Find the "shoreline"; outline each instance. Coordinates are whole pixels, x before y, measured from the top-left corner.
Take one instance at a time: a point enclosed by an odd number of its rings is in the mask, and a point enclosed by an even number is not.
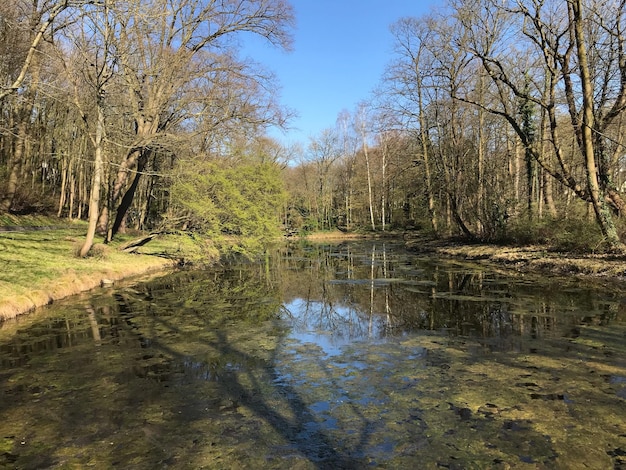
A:
[[[465,262],[476,262],[515,273],[530,273],[563,276],[587,277],[597,280],[616,282],[626,282],[626,256],[612,254],[575,254],[550,251],[549,247],[540,245],[516,246],[477,244],[451,239],[435,239],[403,233],[359,234],[336,231],[311,234],[301,238],[314,242],[389,238],[403,240],[409,250],[417,255],[430,255],[455,259]],[[67,269],[51,279],[42,280],[40,288],[0,296],[0,325],[6,321],[26,314],[59,300],[90,291],[104,285],[116,284],[122,281],[130,281],[152,274],[166,274],[175,269],[177,261],[145,253],[126,255],[134,257],[133,263],[100,262],[85,270]]]
[[[0,326],[7,321],[30,313],[39,308],[44,307],[62,299],[88,292],[97,288],[125,281],[131,282],[135,279],[154,274],[166,274],[175,268],[176,263],[171,260],[147,255],[139,255],[145,258],[141,262],[132,266],[124,266],[118,269],[108,267],[104,269],[78,275],[79,274],[69,272],[55,279],[41,288],[35,289],[25,294],[20,294],[13,297],[0,299]],[[154,258],[154,263],[148,260],[147,258]]]
[[[622,282],[626,281],[626,256],[613,254],[582,254],[558,252],[551,250],[549,246],[541,245],[514,246],[508,245],[475,244],[448,239],[440,240],[417,238],[407,240],[406,245],[408,249],[417,254],[434,254],[463,261],[488,263],[510,271],[541,274],[549,274],[561,276],[578,276]]]
[[[209,241],[198,241],[190,237],[176,234],[164,234],[132,252],[122,251],[123,245],[143,234],[139,231],[130,230],[109,244],[95,243],[87,257],[78,257],[77,253],[83,242],[86,231],[86,223],[82,221],[64,221],[51,217],[12,216],[4,219],[0,232],[0,326],[3,321],[30,313],[34,310],[65,298],[92,290],[100,286],[127,280],[131,282],[138,277],[159,273],[167,273],[175,270],[183,259],[215,260],[218,252]]]
[[[523,273],[549,274],[561,276],[579,276],[622,282],[626,281],[626,254],[607,254],[559,252],[546,245],[528,245],[520,246],[470,242],[453,238],[436,239],[409,232],[388,232],[376,234],[355,234],[336,231],[308,235],[303,237],[312,241],[374,239],[390,238],[404,241],[405,245],[413,254],[432,255],[469,262],[477,262],[491,265],[512,272]]]

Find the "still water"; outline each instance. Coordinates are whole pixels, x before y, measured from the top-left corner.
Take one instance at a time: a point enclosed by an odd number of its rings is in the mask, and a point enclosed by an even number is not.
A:
[[[626,469],[626,294],[619,285],[593,283],[589,280],[504,274],[488,267],[417,256],[390,242],[352,242],[332,245],[293,244],[274,249],[261,262],[240,261],[205,271],[183,271],[131,285],[101,290],[63,302],[0,326],[0,468],[127,468],[131,469],[262,468],[430,468]]]

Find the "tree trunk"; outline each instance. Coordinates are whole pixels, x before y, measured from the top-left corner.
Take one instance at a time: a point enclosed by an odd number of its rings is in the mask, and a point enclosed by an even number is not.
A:
[[[366,163],[366,167],[368,187],[368,193],[369,211],[371,227],[374,232],[376,229],[373,208],[373,195],[371,177],[371,171],[370,167],[368,146],[367,144],[365,132],[362,133],[363,143],[363,150],[365,158]]]
[[[61,161],[62,166],[61,177],[61,185],[58,206],[57,217],[60,218],[62,214],[63,208],[65,204],[66,198],[67,187],[68,173],[68,168],[69,164],[66,157],[64,155],[62,162]]]
[[[80,220],[82,219],[84,207],[88,202],[86,192],[85,169],[85,165],[81,162],[79,167],[78,186],[78,205],[76,218]]]
[[[462,217],[456,200],[453,194],[449,194],[449,199],[451,214],[455,222],[465,237],[471,239],[475,239],[474,234],[470,230],[464,221]]]
[[[526,148],[525,152],[525,156],[527,183],[527,206],[528,218],[531,222],[534,218],[534,208],[536,197],[536,184],[535,186],[537,167],[533,153],[530,149]]]
[[[75,195],[76,191],[76,176],[72,170],[70,178],[70,187],[69,191],[70,191],[69,199],[68,218],[69,220],[73,220],[74,214],[74,205],[76,197]]]
[[[609,245],[614,249],[623,249],[611,213],[607,205],[599,185],[598,172],[595,158],[593,134],[594,120],[592,77],[589,68],[583,25],[582,0],[575,0],[570,3],[571,18],[574,29],[583,95],[582,123],[581,130],[582,150],[584,158],[588,189],[597,222]]]
[[[387,149],[385,144],[382,153],[382,162],[381,169],[382,173],[381,196],[381,228],[384,233],[386,229],[386,193],[387,189],[386,174],[386,163]]]
[[[477,223],[476,232],[479,236],[484,236],[485,228],[482,221],[484,220],[487,213],[486,206],[485,175],[484,167],[485,167],[485,134],[484,130],[485,124],[485,113],[482,107],[478,107],[478,132],[477,165],[478,169],[477,182],[477,197],[476,204],[477,214],[475,215]],[[484,102],[485,89],[484,80],[484,73],[478,73],[478,82],[479,102]]]
[[[425,125],[425,119],[420,105],[420,136],[422,151],[422,157],[424,164],[424,168],[426,184],[427,198],[428,210],[430,218],[431,226],[435,235],[437,235],[439,228],[438,229],[437,215],[435,207],[435,200],[432,187],[432,179],[430,165],[430,159],[428,143],[428,134]]]
[[[99,233],[107,233],[107,228],[109,225],[109,213],[110,209],[113,209],[118,202],[128,178],[130,170],[134,168],[141,153],[139,150],[133,150],[122,163],[119,168],[117,174],[110,197],[109,204],[103,208],[97,223],[97,229]],[[110,240],[112,230],[108,230],[107,240]]]
[[[80,257],[85,257],[91,249],[95,236],[98,219],[100,202],[100,190],[103,167],[102,148],[105,122],[104,119],[104,111],[100,102],[98,105],[98,116],[95,139],[94,140],[95,151],[93,179],[89,201],[89,222],[86,237],[83,245],[79,253]]]
[[[553,179],[549,177],[548,172],[542,171],[543,183],[543,197],[544,201],[549,213],[552,218],[557,218],[558,214],[554,200],[553,195]]]
[[[107,242],[110,242],[118,232],[122,225],[127,212],[131,205],[142,174],[148,161],[149,153],[148,151],[143,151],[137,162],[137,171],[131,185],[124,195],[118,207],[116,214],[116,218],[112,227],[110,233],[107,237]]]
[[[0,212],[8,212],[11,208],[18,187],[19,179],[19,174],[26,143],[27,124],[25,119],[21,118],[18,126],[14,154],[10,166],[11,170],[10,172],[4,197],[0,203]]]

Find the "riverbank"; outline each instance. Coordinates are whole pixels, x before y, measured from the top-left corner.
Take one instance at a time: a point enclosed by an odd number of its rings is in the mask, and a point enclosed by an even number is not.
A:
[[[574,275],[609,278],[621,281],[626,280],[626,256],[622,254],[585,254],[557,252],[545,245],[513,246],[468,243],[452,239],[435,240],[424,238],[413,238],[409,237],[406,243],[408,248],[416,253],[431,254],[470,261],[488,262],[506,269],[524,272],[546,273],[558,275]]]
[[[78,258],[75,254],[83,239],[86,227],[83,222],[70,223],[42,218],[19,218],[8,221],[2,220],[0,235],[0,322],[20,315],[63,298],[93,289],[104,284],[153,273],[171,271],[179,261],[191,258],[214,259],[218,256],[217,250],[206,242],[182,235],[169,235],[163,236],[138,249],[136,253],[125,253],[118,248],[133,238],[132,234],[124,236],[110,245],[97,244],[89,258]],[[412,234],[389,232],[383,234],[349,233],[336,231],[311,234],[305,237],[312,241],[320,241],[383,238],[404,239],[409,249],[417,253],[428,254],[484,263],[519,272],[541,272],[559,275],[584,275],[622,281],[626,280],[626,257],[622,255],[557,253],[544,246],[527,246],[521,247],[466,243],[450,239],[436,240]]]
[[[59,221],[21,219],[12,224],[6,224],[0,234],[0,322],[12,318],[53,302],[100,286],[139,276],[172,270],[183,259],[202,256],[207,257],[216,256],[215,251],[200,242],[181,235],[169,235],[161,237],[133,253],[122,252],[119,247],[133,238],[132,234],[122,237],[111,245],[96,244],[88,258],[80,258],[75,255],[85,237],[86,225],[82,222],[70,223]]]
[[[122,235],[110,245],[95,244],[89,257],[83,258],[75,256],[86,234],[86,224],[80,221],[70,222],[66,220],[42,216],[19,216],[5,215],[0,220],[0,322],[13,318],[67,297],[91,290],[100,286],[149,274],[170,272],[181,261],[197,261],[210,262],[218,257],[217,249],[208,242],[182,235],[164,235],[139,248],[133,253],[122,252],[119,247],[141,234]],[[363,235],[338,232],[314,233],[310,238],[315,240],[340,238],[345,239],[363,238]]]
[[[626,281],[626,255],[586,253],[559,252],[546,245],[533,245],[521,246],[474,243],[452,238],[436,239],[414,232],[350,233],[334,231],[313,233],[305,237],[312,241],[366,239],[404,239],[407,247],[415,253],[435,255],[469,261],[488,263],[509,270],[520,272],[548,273],[556,275],[575,275],[610,278],[615,280]]]
[[[500,269],[512,273],[529,273],[564,276],[578,276],[622,282],[626,281],[626,254],[611,254],[560,252],[546,245],[528,245],[524,246],[502,245],[469,242],[465,240],[452,238],[434,239],[416,232],[352,233],[334,232],[315,233],[305,236],[308,240],[316,242],[361,239],[388,239],[403,240],[408,249],[417,254],[442,257],[490,265],[494,269]]]
[[[375,239],[393,239],[398,240],[403,238],[405,232],[401,231],[369,232],[345,232],[338,230],[332,231],[314,232],[302,236],[302,238],[313,241],[338,240],[352,240]]]

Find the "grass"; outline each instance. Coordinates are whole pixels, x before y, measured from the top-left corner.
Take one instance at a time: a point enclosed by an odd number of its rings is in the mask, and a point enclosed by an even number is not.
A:
[[[110,245],[96,244],[87,258],[80,258],[75,255],[85,235],[87,225],[81,222],[72,223],[50,218],[13,218],[0,221],[4,227],[48,227],[44,230],[0,231],[0,322],[56,300],[100,286],[104,280],[116,281],[126,278],[157,271],[164,271],[171,267],[180,259],[215,259],[216,253],[205,241],[194,240],[184,235],[169,235],[141,247],[137,253],[125,253],[118,249],[121,244],[129,240],[132,236],[123,236]]]

